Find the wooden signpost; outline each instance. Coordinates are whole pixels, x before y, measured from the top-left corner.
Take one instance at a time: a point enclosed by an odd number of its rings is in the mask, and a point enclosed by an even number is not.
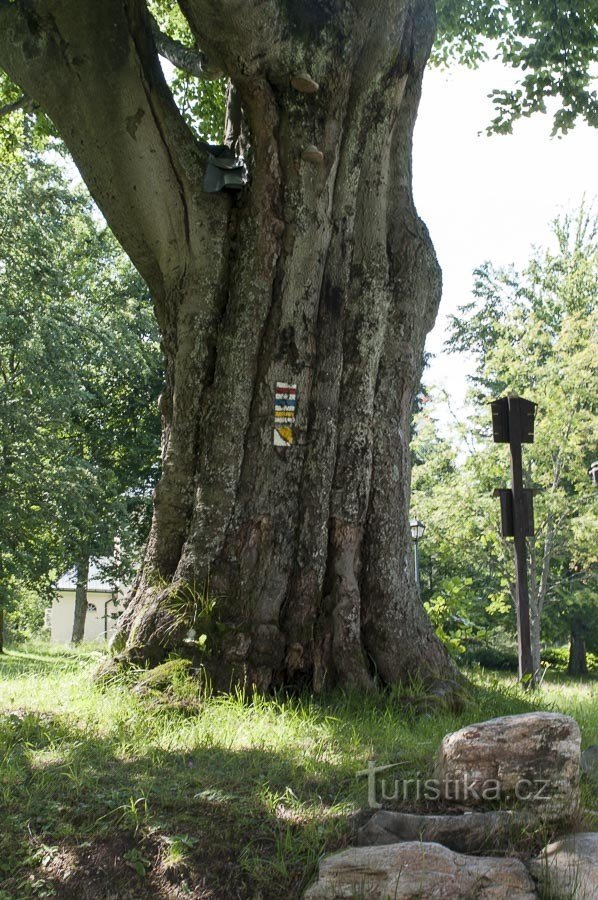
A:
[[[504,537],[514,537],[515,574],[519,668],[519,679],[527,684],[533,684],[534,674],[531,647],[529,598],[527,568],[526,537],[534,535],[533,502],[533,490],[523,488],[522,443],[533,443],[536,404],[517,396],[512,395],[491,402],[494,441],[510,444],[511,468],[511,489],[499,489],[493,493],[500,498],[502,531]]]

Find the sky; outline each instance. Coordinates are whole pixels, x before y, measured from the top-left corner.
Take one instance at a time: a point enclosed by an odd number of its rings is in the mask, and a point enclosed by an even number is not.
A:
[[[588,201],[598,197],[598,139],[596,131],[581,123],[562,138],[551,138],[552,117],[538,114],[515,124],[513,134],[488,137],[483,131],[492,118],[492,102],[486,97],[492,89],[509,87],[514,81],[500,63],[491,60],[474,72],[459,66],[447,71],[429,69],[425,75],[422,99],[414,137],[414,196],[418,212],[428,226],[443,272],[443,298],[435,327],[428,337],[426,349],[435,355],[425,375],[424,383],[447,388],[454,411],[461,408],[465,397],[467,362],[442,352],[448,316],[470,300],[474,269],[488,259],[496,265],[524,266],[533,246],[544,246],[551,243],[550,222],[561,213],[577,209],[584,195]]]

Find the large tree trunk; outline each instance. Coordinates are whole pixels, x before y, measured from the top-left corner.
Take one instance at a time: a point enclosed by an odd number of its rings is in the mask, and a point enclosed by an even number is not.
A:
[[[85,627],[88,604],[88,589],[89,567],[90,562],[88,554],[79,560],[76,566],[76,578],[75,601],[72,636],[71,640],[72,644],[76,645],[82,642],[84,638]]]
[[[418,676],[428,680],[453,675],[453,667],[427,619],[413,583],[408,518],[410,473],[408,446],[411,400],[421,372],[425,336],[434,321],[440,294],[440,274],[429,236],[414,207],[411,188],[412,132],[434,26],[433,4],[427,0],[388,0],[379,4],[247,2],[242,9],[228,0],[180,2],[202,47],[232,80],[244,111],[241,131],[250,169],[250,185],[237,196],[202,193],[205,156],[178,116],[160,73],[143,3],[107,1],[69,19],[55,0],[53,52],[78,59],[76,74],[49,89],[6,48],[10,72],[53,116],[105,215],[151,287],[163,336],[168,379],[161,400],[163,419],[163,469],[145,561],[119,626],[116,644],[130,659],[157,661],[181,646],[190,628],[207,637],[197,653],[218,688],[245,681],[262,689],[278,685],[354,685],[365,688]],[[293,446],[273,446],[275,383],[297,384],[297,418]],[[307,70],[320,86],[318,93],[302,94],[291,85],[291,75]],[[98,74],[108,64],[112,72],[98,99]],[[310,144],[322,151],[321,163],[302,157]],[[70,110],[54,94],[62,87],[69,92]],[[110,24],[113,30],[98,51],[98,37]],[[90,112],[89,85],[97,92]]]

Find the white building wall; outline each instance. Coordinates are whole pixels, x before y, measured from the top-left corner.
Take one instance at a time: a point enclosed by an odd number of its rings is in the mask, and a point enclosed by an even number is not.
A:
[[[108,638],[112,635],[119,610],[112,600],[112,592],[88,591],[88,608],[85,625],[84,640],[86,642],[105,639],[105,621],[104,616],[105,606],[107,602],[107,616]],[[68,644],[71,640],[73,626],[75,603],[75,590],[63,590],[58,593],[58,597],[48,612],[48,617],[52,643]]]

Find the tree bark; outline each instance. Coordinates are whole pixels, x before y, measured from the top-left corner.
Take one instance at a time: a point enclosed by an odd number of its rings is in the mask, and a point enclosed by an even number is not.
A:
[[[84,638],[85,626],[88,602],[88,589],[89,567],[90,563],[89,556],[83,556],[78,562],[76,566],[76,579],[75,602],[73,625],[71,643],[76,645],[82,642]]]
[[[550,574],[555,544],[555,525],[553,515],[549,512],[546,520],[543,539],[532,538],[529,542],[530,576],[530,628],[532,657],[534,676],[534,683],[538,683],[541,667],[541,645],[542,617],[545,603],[550,583]],[[560,466],[555,466],[554,477],[552,488],[553,493],[560,485]],[[540,570],[538,573],[538,559],[540,555]],[[532,477],[528,472],[528,483]]]
[[[541,661],[541,619],[540,596],[537,571],[537,546],[536,542],[533,538],[528,541],[529,571],[530,628],[531,647],[532,659],[532,664],[534,675],[534,682],[536,682],[540,671]]]
[[[147,10],[141,0],[76,0],[1,4],[0,64],[54,119],[101,209],[153,292],[166,360],[166,386],[159,402],[163,418],[163,477],[156,491],[153,522],[144,561],[120,624],[115,644],[129,659],[156,662],[184,645],[190,628],[203,637],[195,653],[218,689],[245,682],[264,690],[274,686],[357,686],[363,689],[420,676],[426,680],[454,677],[455,670],[426,617],[413,582],[408,517],[410,474],[408,445],[411,402],[421,372],[425,337],[435,318],[442,280],[429,236],[414,207],[411,184],[412,136],[424,69],[433,38],[434,10],[432,0],[385,0],[373,10],[366,2],[290,3],[180,0],[192,30],[212,64],[227,74],[240,100],[251,184],[239,194],[206,195],[201,189],[206,156],[178,114],[159,68]],[[275,383],[297,384],[297,416],[293,446],[273,446]],[[291,86],[292,75],[307,70],[321,89],[306,95]],[[321,163],[303,157],[311,144],[322,152]]]
[[[587,674],[587,664],[585,640],[585,628],[583,620],[580,616],[575,616],[572,620],[571,625],[570,646],[569,650],[568,671],[568,675],[579,677]]]

